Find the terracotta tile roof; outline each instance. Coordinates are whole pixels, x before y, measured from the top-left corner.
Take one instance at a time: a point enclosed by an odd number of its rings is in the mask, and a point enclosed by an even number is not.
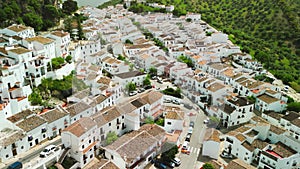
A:
[[[93,100],[96,104],[99,104],[103,102],[103,101],[107,99],[108,98],[104,95],[100,94],[100,95],[94,97]]]
[[[266,115],[271,117],[277,120],[279,120],[285,115],[272,111],[264,111],[263,114],[267,114]]]
[[[108,77],[102,77],[96,82],[99,83],[106,85],[109,85],[111,81],[112,80]]]
[[[151,44],[139,44],[137,45],[125,45],[125,48],[128,49],[144,49],[149,48],[155,45]]]
[[[131,161],[143,155],[143,153],[149,150],[149,147],[156,146],[157,142],[165,137],[165,133],[164,129],[160,128],[159,126],[150,124],[147,124],[142,126],[139,130],[131,132],[122,136],[117,140],[114,143],[104,148],[116,151],[122,158],[126,157],[126,162],[131,163]]]
[[[144,100],[140,98],[138,98],[130,102],[131,104],[137,108],[139,108],[147,104],[148,103]]]
[[[31,52],[31,51],[22,47],[19,47],[15,48],[8,51],[18,54],[22,54],[26,53]]]
[[[244,135],[239,133],[239,135],[238,133],[235,137],[241,142],[243,142],[247,139],[246,138]]]
[[[87,166],[88,169],[120,169],[120,168],[116,166],[113,162],[105,159],[101,159],[101,160],[97,162],[90,166]]]
[[[28,38],[24,39],[27,40],[25,41],[32,42],[36,41],[42,44],[48,44],[54,42],[54,40],[40,36],[35,36],[37,37]]]
[[[225,86],[222,84],[217,82],[215,83],[214,83],[207,88],[209,90],[213,92],[215,92],[219,90],[224,88]]]
[[[113,107],[108,107],[102,110],[101,109],[101,113],[103,117],[106,122],[110,122],[119,117],[121,117],[121,113],[120,109],[115,106],[111,106]]]
[[[237,106],[245,106],[250,105],[255,103],[251,103],[246,97],[241,97],[239,96],[228,100],[228,102],[229,102]]]
[[[214,169],[220,169],[223,168],[221,169],[225,168],[224,164],[223,164],[220,162],[216,160],[212,160],[208,162],[213,165]]]
[[[283,158],[286,158],[291,156],[297,153],[298,152],[293,149],[280,142],[278,142],[277,144],[276,142],[276,147],[274,148],[273,149],[274,152],[279,155]]]
[[[241,144],[244,146],[244,147],[250,151],[255,151],[253,150],[258,149],[262,150],[268,145],[270,144],[264,141],[258,140],[260,139],[255,139],[251,144],[247,141]]]
[[[288,121],[294,121],[292,120],[296,119],[300,117],[300,113],[295,112],[291,111],[290,111],[286,113],[288,114],[282,117],[282,118]]]
[[[220,136],[220,132],[212,128],[210,128],[206,130],[204,138],[205,141],[213,141],[221,143],[219,142],[221,142],[219,136]]]
[[[67,111],[69,112],[71,117],[72,117],[92,107],[87,104],[83,102],[79,102],[74,104],[73,104],[67,107],[66,110]]]
[[[57,108],[54,109],[49,111],[41,115],[41,117],[47,121],[49,123],[53,122],[59,119],[66,117],[68,114],[65,112]]]
[[[80,119],[63,130],[63,132],[69,132],[78,137],[82,136],[85,133],[91,129],[95,126],[97,125],[96,122],[91,119],[92,118],[86,117],[84,117]]]
[[[35,115],[33,116],[32,116],[28,118],[24,119],[24,120],[17,123],[16,124],[17,126],[27,132],[28,132],[42,125],[48,123],[45,120],[40,117],[39,117]]]
[[[221,70],[225,69],[229,67],[229,65],[220,63],[212,63],[214,62],[207,64],[212,68],[217,70]]]
[[[90,94],[90,89],[89,88],[82,90],[76,93],[69,97],[74,97],[79,99],[83,99],[89,96]]]
[[[68,32],[60,31],[53,31],[55,32],[51,32],[51,34],[56,36],[59,37],[64,37],[68,35],[69,33]]]
[[[167,111],[166,114],[165,118],[167,119],[182,120],[184,119],[184,112],[182,111]]]
[[[274,97],[268,96],[270,95],[263,94],[257,97],[257,99],[258,99],[268,104],[270,104],[278,101],[280,100]]]
[[[15,32],[19,32],[23,31],[27,29],[33,29],[31,27],[27,27],[23,25],[13,25],[6,28]]]
[[[7,128],[5,128],[0,131],[0,147],[3,147],[8,146],[16,142],[17,141],[18,141],[26,136],[22,131],[18,130],[14,130]]]
[[[256,169],[256,168],[246,163],[239,159],[235,159],[235,160],[230,161],[226,168],[227,169]]]
[[[300,128],[300,117],[297,118],[291,121],[292,124]]]
[[[97,78],[98,74],[94,72],[91,72],[91,74],[90,72],[86,78],[86,80],[90,80],[88,81],[95,80]]]
[[[147,93],[145,93],[142,97],[141,95],[142,100],[143,98],[147,103],[152,104],[157,101],[161,99],[162,99],[163,95],[163,94],[157,91],[151,91]]]
[[[270,127],[269,131],[270,131],[278,135],[282,134],[286,132],[286,130],[284,129],[271,124]]]
[[[90,65],[88,68],[89,70],[96,71],[96,72],[102,69],[100,68],[102,67],[94,65]]]
[[[26,118],[31,115],[34,115],[35,113],[28,109],[25,110],[14,115],[7,118],[7,120],[12,121],[10,122],[15,123]]]
[[[130,71],[132,72],[128,72],[117,74],[114,75],[122,79],[130,78],[140,76],[146,76],[146,74],[139,71]]]

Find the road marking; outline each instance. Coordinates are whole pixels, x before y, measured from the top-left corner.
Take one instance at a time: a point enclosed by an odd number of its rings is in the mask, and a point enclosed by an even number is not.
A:
[[[200,148],[198,148],[197,153],[198,156],[200,152]]]
[[[193,148],[194,147],[189,147],[189,151],[192,152]]]

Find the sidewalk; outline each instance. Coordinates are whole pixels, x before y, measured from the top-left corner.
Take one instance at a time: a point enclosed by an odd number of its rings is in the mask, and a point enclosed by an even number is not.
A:
[[[29,150],[23,153],[19,154],[4,162],[1,162],[0,164],[0,168],[4,168],[13,163],[17,161],[19,161],[23,163],[23,164],[25,163],[35,156],[47,146],[51,144],[53,144],[57,145],[61,144],[61,136],[58,136],[50,140],[43,142],[45,143],[39,144],[35,146]],[[36,155],[31,155],[34,154]]]

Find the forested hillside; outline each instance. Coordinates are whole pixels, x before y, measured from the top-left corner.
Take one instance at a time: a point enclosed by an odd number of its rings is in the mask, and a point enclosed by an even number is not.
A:
[[[300,0],[216,0],[150,0],[147,2],[154,2],[166,4],[171,4],[175,5],[175,10],[173,13],[177,15],[186,14],[187,11],[202,13],[202,19],[218,29],[230,34],[230,39],[235,43],[241,46],[242,50],[249,53],[264,64],[264,67],[273,73],[277,77],[283,80],[285,84],[289,84],[300,93],[300,19]]]
[[[45,30],[56,25],[61,17],[62,17],[66,14],[70,14],[78,9],[77,2],[70,0],[64,1],[62,10],[56,8],[57,0],[0,0],[0,27],[5,27],[15,23],[20,24],[24,24],[33,27],[36,31]]]

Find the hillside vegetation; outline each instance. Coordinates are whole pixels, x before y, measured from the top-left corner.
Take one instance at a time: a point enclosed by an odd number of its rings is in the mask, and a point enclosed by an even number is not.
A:
[[[175,9],[173,13],[178,16],[185,14],[188,12],[196,12],[202,14],[202,19],[218,29],[230,35],[230,39],[236,44],[240,46],[243,51],[249,53],[264,64],[264,67],[267,69],[286,84],[290,84],[293,88],[300,92],[300,36],[300,0],[275,0],[271,1],[265,0],[193,0],[188,1],[184,0],[148,0],[148,2],[155,2],[168,5],[171,4],[175,5]]]
[[[58,2],[58,0],[0,0],[0,28],[6,27],[12,24],[22,24],[33,27],[36,31],[45,30],[56,25],[60,19],[60,18],[70,14],[77,10],[77,2],[72,0],[68,0],[63,2],[63,8],[61,9],[57,8],[56,5]]]

